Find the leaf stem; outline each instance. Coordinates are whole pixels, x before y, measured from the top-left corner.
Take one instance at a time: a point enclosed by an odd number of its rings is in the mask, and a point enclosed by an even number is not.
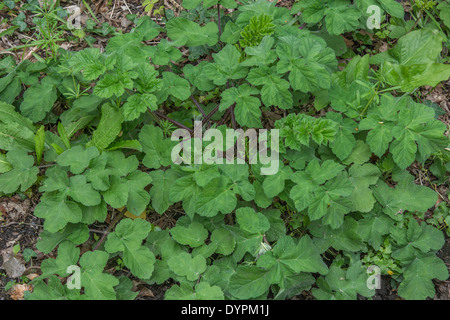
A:
[[[219,109],[219,105],[218,105],[202,120],[205,122],[207,122]]]
[[[154,111],[153,114],[170,122],[176,126],[183,129],[187,130],[191,133],[193,133],[193,130],[182,124],[156,111]]]
[[[218,24],[219,36],[219,40],[220,38],[222,33],[221,26],[221,20],[220,9],[220,5],[218,2],[217,6],[218,16]]]
[[[204,117],[206,117],[206,114],[202,108],[199,103],[194,97],[194,96],[191,95],[190,99],[191,97],[191,99],[194,103],[203,116]]]
[[[236,123],[234,109],[235,105],[234,103],[230,108],[232,124],[233,126],[233,128],[235,131],[237,126]]]
[[[101,245],[103,243],[107,236],[115,226],[122,218],[124,215],[126,211],[126,210],[125,206],[114,219],[103,234],[101,238],[97,244],[93,249],[92,251],[96,251]]]
[[[408,31],[407,33],[411,32],[418,24],[419,21],[422,17],[423,12],[421,9],[414,24]]]
[[[378,88],[379,84],[374,91],[374,92],[372,96],[361,113],[360,116],[362,120],[362,117],[366,111],[369,106],[372,102],[375,97],[376,96],[377,96],[379,92],[378,93]]]
[[[218,123],[218,125],[220,125],[224,124],[226,120],[230,114],[231,112],[231,108],[228,108],[223,116]]]

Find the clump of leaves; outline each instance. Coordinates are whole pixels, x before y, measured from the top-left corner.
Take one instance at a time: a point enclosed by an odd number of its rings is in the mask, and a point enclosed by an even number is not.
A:
[[[438,109],[414,99],[410,93],[425,85],[434,86],[450,76],[441,56],[444,34],[430,28],[406,32],[391,49],[372,56],[355,56],[338,69],[338,56],[344,53],[339,35],[366,27],[368,2],[332,1],[299,1],[291,11],[266,0],[240,4],[227,0],[214,1],[184,0],[186,10],[178,17],[169,16],[164,27],[146,16],[135,20],[136,25],[130,33],[113,35],[103,52],[92,47],[77,52],[63,51],[57,59],[16,64],[9,56],[0,62],[0,193],[9,195],[30,190],[43,193],[33,213],[45,221],[36,249],[46,254],[56,249],[56,259],[44,259],[30,299],[135,299],[131,278],[111,275],[109,264],[116,265],[149,284],[176,283],[166,292],[165,299],[287,299],[313,287],[312,294],[319,299],[356,299],[358,295],[372,297],[376,291],[367,287],[367,266],[378,265],[384,275],[391,275],[402,299],[423,299],[434,296],[433,279],[445,280],[449,275],[444,262],[435,255],[444,243],[443,231],[448,221],[448,197],[415,182],[407,167],[416,162],[428,166],[441,184],[448,184],[448,139],[445,125],[438,120]],[[206,163],[174,164],[170,155],[177,142],[168,137],[177,127],[193,134],[195,120],[204,120],[204,129],[214,127],[225,133],[230,128],[280,130],[278,171],[271,175],[261,175],[262,163]],[[148,211],[162,215],[174,209],[170,227],[162,230],[145,220]],[[396,1],[374,1],[392,17],[403,19],[403,10]],[[67,286],[70,267],[78,266],[82,287],[72,290]],[[184,61],[184,48],[203,61],[194,63]],[[92,233],[108,220],[107,235],[101,238]],[[145,44],[163,32],[167,36],[155,46]],[[226,15],[221,7],[238,9]],[[202,151],[210,145],[203,140]],[[92,245],[92,251],[79,250]]]

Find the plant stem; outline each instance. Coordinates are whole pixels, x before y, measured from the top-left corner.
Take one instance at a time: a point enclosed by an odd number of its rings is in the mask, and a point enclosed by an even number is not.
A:
[[[362,117],[366,111],[369,106],[372,102],[376,95],[377,96],[379,94],[378,89],[379,85],[378,84],[374,92],[374,93],[368,102],[363,110],[360,115],[360,116],[362,120]]]
[[[219,109],[219,105],[218,105],[202,120],[205,122],[207,122]]]
[[[220,5],[218,2],[217,6],[218,16],[218,22],[219,38],[220,38],[222,33],[221,26],[221,20],[220,9]]]
[[[187,130],[191,133],[193,133],[193,130],[182,124],[156,111],[154,111],[153,114],[166,120],[170,122],[176,126],[183,129]]]
[[[204,117],[206,117],[206,114],[202,108],[199,103],[194,97],[194,96],[189,97],[191,98],[191,99],[194,103],[203,116]]]
[[[422,16],[422,12],[423,13],[421,9],[414,24],[408,31],[407,33],[408,33],[415,29],[415,28],[418,24],[418,23]]]
[[[231,110],[231,118],[234,131],[235,130],[236,130],[237,125],[236,124],[234,109],[235,105],[234,103],[230,108]]]
[[[221,124],[225,123],[226,120],[230,114],[231,110],[231,108],[228,108],[221,120],[218,123],[218,125],[223,125]]]
[[[49,164],[38,166],[39,169],[51,167],[57,164],[55,163],[51,164]]]
[[[114,219],[103,234],[101,238],[97,244],[92,251],[96,251],[101,245],[104,241],[106,237],[120,220],[121,220],[124,215],[126,211],[126,210],[125,206]]]

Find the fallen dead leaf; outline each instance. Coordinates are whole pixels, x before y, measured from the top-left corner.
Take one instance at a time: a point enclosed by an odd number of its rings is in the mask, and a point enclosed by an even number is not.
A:
[[[12,300],[23,300],[24,298],[24,293],[25,291],[29,291],[31,292],[33,291],[33,287],[31,285],[25,284],[15,284],[8,292]]]
[[[10,278],[17,278],[21,276],[22,276],[26,269],[24,265],[19,259],[15,258],[11,252],[6,252],[3,254],[3,258],[4,262],[1,268],[5,270],[7,274]]]
[[[139,292],[138,297],[149,297],[153,298],[155,297],[153,291],[146,287],[142,287]]]
[[[124,215],[125,217],[130,218],[134,220],[135,219],[141,218],[141,219],[145,220],[147,215],[146,216],[146,211],[142,212],[139,216],[137,216],[128,211],[126,211],[126,213]]]
[[[39,275],[35,273],[33,273],[26,276],[30,281],[31,281],[38,277],[39,277]]]

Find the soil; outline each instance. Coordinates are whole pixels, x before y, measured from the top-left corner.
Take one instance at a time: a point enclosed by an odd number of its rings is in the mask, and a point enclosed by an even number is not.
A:
[[[32,213],[34,206],[29,199],[21,200],[19,196],[15,196],[11,198],[0,198],[0,209],[1,213],[0,222],[0,266],[2,266],[4,261],[3,255],[11,251],[14,246],[20,244],[21,252],[25,249],[30,249],[38,252],[36,248],[36,243],[39,235],[42,231],[42,227],[40,219],[34,216]],[[25,264],[26,269],[24,277],[40,270],[38,266],[44,255],[39,253],[36,258],[32,258],[30,262],[24,263],[23,258],[20,253],[15,256]],[[21,279],[10,279],[2,269],[0,272],[0,301],[11,298],[4,290],[6,285],[12,281],[21,282]]]
[[[26,264],[20,252],[16,256],[26,267],[24,277],[39,273],[39,266],[42,260],[53,257],[53,253],[45,255],[36,250],[36,244],[39,235],[42,231],[42,221],[33,215],[34,207],[38,202],[39,194],[35,193],[30,198],[15,196],[10,198],[0,197],[0,267],[3,263],[3,254],[11,250],[15,245],[20,244],[21,252],[25,249],[33,249],[38,255]],[[92,9],[101,23],[106,22],[117,29],[125,33],[131,29],[133,25],[125,18],[130,13],[140,15],[145,14],[140,0],[112,1],[114,7],[108,7],[108,0],[99,0]],[[438,118],[446,124],[450,126],[450,81],[439,85],[433,90],[424,87],[422,97],[436,103],[445,113]],[[160,285],[149,285],[134,279],[134,291],[139,292],[137,300],[162,300],[166,291],[170,288],[171,284],[167,283]],[[381,289],[377,290],[373,300],[393,300],[400,299],[395,290],[391,286],[391,278],[387,276],[381,276]],[[173,208],[174,212],[161,216],[156,214],[148,217],[154,225],[159,225],[162,229],[173,226],[177,212],[177,208]],[[11,292],[5,292],[5,287],[12,281],[22,283],[23,279],[13,279],[8,277],[4,271],[0,268],[0,300],[7,300],[12,299]],[[436,294],[433,300],[450,300],[450,281],[436,281]],[[0,44],[0,51],[21,44],[21,39],[25,36],[18,34],[8,37],[2,37]],[[162,5],[178,14],[180,10],[179,0],[161,0],[153,6],[157,9]],[[438,256],[450,267],[450,239],[447,238],[444,247],[438,252]],[[44,57],[43,51],[26,49],[26,51],[13,53],[17,60],[26,59],[34,59],[32,52]],[[64,48],[70,50],[81,50],[87,45],[72,41],[59,44]],[[93,34],[89,34],[96,39],[93,47],[104,48],[108,38]],[[421,171],[411,167],[411,173],[416,176],[416,183],[433,187],[419,175]],[[294,300],[309,300],[314,299],[310,292],[305,292],[292,298]],[[277,0],[278,6],[291,7],[295,0]],[[443,195],[447,194],[448,189],[442,184],[437,191]],[[82,23],[91,17],[88,11],[84,10],[82,17]],[[81,1],[63,1],[61,5],[65,6],[75,3],[81,5]],[[4,12],[0,12],[0,17],[11,19]],[[9,28],[0,24],[0,29]],[[114,274],[119,275],[120,271]],[[104,230],[108,226],[103,226]]]

